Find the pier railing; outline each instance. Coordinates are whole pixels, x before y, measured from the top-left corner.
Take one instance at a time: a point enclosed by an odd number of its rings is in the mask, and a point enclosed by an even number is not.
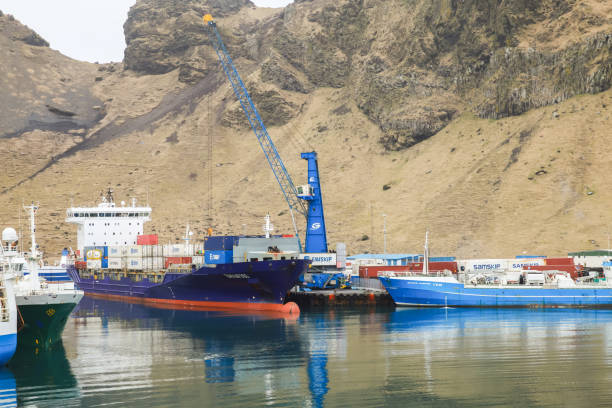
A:
[[[375,290],[386,291],[379,279],[375,278],[362,278],[354,276],[351,279],[351,287],[355,289],[364,289]]]

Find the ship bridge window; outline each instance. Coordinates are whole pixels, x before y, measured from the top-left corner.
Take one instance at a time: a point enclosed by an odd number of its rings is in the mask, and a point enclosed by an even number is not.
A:
[[[106,213],[105,216],[107,217],[111,217],[112,215],[112,213]]]
[[[96,213],[92,213],[91,212],[90,217],[98,217],[98,214]]]

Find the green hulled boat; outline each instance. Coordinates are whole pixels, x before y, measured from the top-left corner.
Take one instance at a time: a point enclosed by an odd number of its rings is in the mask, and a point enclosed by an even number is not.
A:
[[[42,257],[39,253],[36,246],[34,216],[39,206],[33,205],[23,207],[30,212],[31,246],[31,253],[15,258],[14,262],[21,264],[18,268],[22,273],[15,282],[15,298],[21,319],[17,339],[19,347],[27,347],[39,350],[48,350],[61,341],[61,336],[68,317],[85,293],[75,289],[73,282],[49,282],[40,278],[38,273],[42,263]],[[65,253],[61,262],[64,266],[69,263]],[[24,273],[27,268],[28,274]]]
[[[29,295],[20,295],[16,297],[17,305],[23,321],[20,331],[18,333],[18,343],[19,347],[27,347],[48,350],[61,341],[61,336],[68,317],[83,296],[83,292],[74,290],[69,293],[59,293],[55,291],[41,292]]]

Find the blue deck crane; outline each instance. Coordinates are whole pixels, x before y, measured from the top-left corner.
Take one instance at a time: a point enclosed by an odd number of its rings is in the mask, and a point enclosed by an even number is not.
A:
[[[327,244],[325,223],[316,152],[301,153],[301,158],[308,161],[308,184],[296,187],[287,171],[273,142],[241,78],[236,69],[217,29],[216,24],[211,15],[207,14],[202,18],[208,27],[210,40],[217,54],[218,58],[240,104],[278,182],[289,207],[294,228],[299,241],[299,235],[293,212],[294,210],[306,217],[306,238],[304,252],[309,253],[322,253],[327,252]]]

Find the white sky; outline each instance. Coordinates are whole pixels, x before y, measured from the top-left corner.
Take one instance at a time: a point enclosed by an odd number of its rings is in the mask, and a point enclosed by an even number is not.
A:
[[[12,14],[21,22],[34,30],[49,42],[51,47],[74,59],[92,62],[99,62],[122,61],[125,44],[123,29],[123,24],[127,18],[127,13],[130,7],[134,4],[136,0],[0,0],[0,10],[7,14]],[[294,0],[251,0],[259,7],[283,7]]]

